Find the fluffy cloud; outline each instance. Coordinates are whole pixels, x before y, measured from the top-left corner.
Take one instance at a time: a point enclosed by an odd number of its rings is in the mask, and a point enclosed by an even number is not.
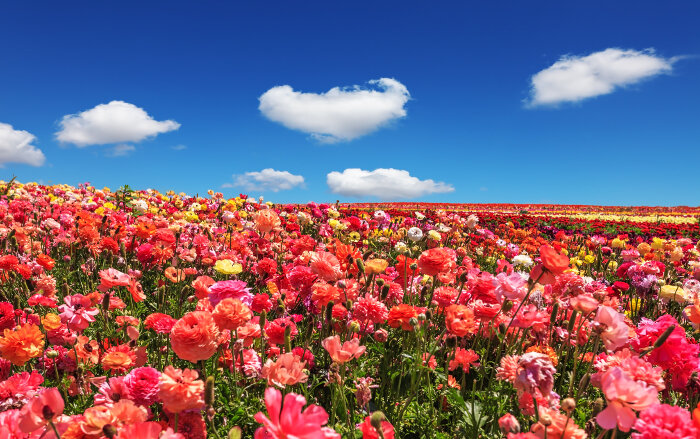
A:
[[[383,200],[391,200],[403,198],[415,198],[434,193],[444,193],[453,192],[454,188],[449,184],[434,181],[430,179],[426,180],[421,180],[410,175],[408,171],[389,168],[380,168],[373,171],[368,171],[357,168],[350,168],[340,172],[335,171],[327,174],[327,184],[333,193],[356,198],[373,196]]]
[[[278,171],[271,168],[267,168],[257,172],[247,172],[241,175],[234,175],[234,185],[225,184],[223,187],[241,187],[247,191],[272,192],[277,192],[283,190],[289,190],[299,186],[303,186],[304,182],[304,177],[300,175],[294,175],[287,171]]]
[[[609,48],[586,56],[563,56],[556,63],[531,77],[531,96],[528,104],[532,106],[547,105],[554,105],[564,102],[575,102],[597,96],[611,93],[618,88],[626,86],[657,75],[671,72],[676,58],[667,59],[656,55],[652,48],[642,51]]]
[[[0,167],[7,163],[16,163],[27,164],[33,166],[39,166],[43,165],[45,161],[45,157],[42,151],[32,144],[36,139],[34,135],[26,131],[18,130],[13,129],[12,125],[4,123],[0,123]]]
[[[71,143],[81,147],[94,145],[129,142],[138,142],[153,136],[178,129],[180,124],[172,120],[156,121],[144,110],[132,104],[121,101],[112,101],[107,104],[100,104],[93,108],[77,114],[64,116],[60,123],[62,129],[56,133],[57,139],[63,143]]]
[[[381,79],[369,81],[370,89],[357,86],[342,88],[336,87],[323,94],[297,92],[289,85],[273,87],[260,96],[259,110],[270,120],[280,123],[288,128],[311,134],[315,138],[323,142],[349,141],[374,131],[391,121],[406,116],[404,106],[410,98],[407,88],[395,79],[381,78]]]

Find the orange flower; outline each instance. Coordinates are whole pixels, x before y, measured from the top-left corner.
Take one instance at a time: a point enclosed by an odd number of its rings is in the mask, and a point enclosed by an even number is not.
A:
[[[445,315],[446,326],[449,332],[458,336],[464,336],[472,334],[476,331],[477,327],[473,311],[466,306],[462,305],[454,304],[446,308],[445,312],[446,316]]]
[[[68,351],[68,356],[75,360],[76,352],[81,362],[89,362],[95,365],[99,363],[99,343],[95,340],[91,340],[87,337],[83,335],[77,336],[77,341],[73,350]]]
[[[234,331],[252,318],[252,313],[249,307],[238,299],[227,298],[219,302],[215,308],[212,315],[217,326],[222,330],[227,330]]]
[[[197,409],[201,408],[204,403],[203,397],[204,389],[204,382],[198,379],[198,372],[188,369],[181,370],[169,365],[164,370],[159,379],[159,385],[158,396],[162,400],[164,408],[173,413],[178,413],[185,410]]]
[[[0,337],[0,354],[4,359],[8,360],[17,366],[22,366],[32,358],[36,358],[42,355],[44,350],[44,336],[39,327],[33,324],[26,324],[14,330],[8,329],[4,329],[4,336]]]
[[[209,293],[209,287],[215,283],[214,279],[208,276],[198,276],[191,284],[195,290],[195,294],[198,299],[202,299],[208,297]]]
[[[186,314],[174,324],[170,334],[170,341],[173,350],[179,358],[195,363],[201,360],[209,359],[215,352],[218,346],[218,340],[220,332],[211,313],[207,311],[194,311]]]
[[[409,331],[413,331],[413,327],[410,323],[410,319],[418,316],[418,310],[413,306],[406,304],[401,304],[390,309],[388,317],[388,323],[391,327],[396,328],[400,326],[403,330]]]
[[[115,423],[117,419],[109,408],[104,405],[100,405],[92,407],[85,410],[84,415],[84,420],[81,425],[81,429],[84,434],[93,437],[98,437],[102,436],[104,426],[110,424],[110,425]]]
[[[177,283],[183,281],[186,276],[182,269],[177,269],[171,266],[166,268],[164,272],[165,277],[173,283]]]
[[[56,314],[52,313],[48,313],[43,317],[41,318],[41,322],[43,326],[46,331],[50,331],[58,329],[61,325],[61,321],[60,317]]]
[[[302,382],[308,381],[308,376],[304,371],[306,363],[293,353],[289,352],[279,356],[276,361],[268,359],[262,369],[261,374],[263,378],[267,379],[269,385],[275,385],[282,388],[287,385],[293,385]]]
[[[127,373],[125,372],[136,365],[136,353],[130,349],[128,345],[119,345],[110,348],[102,358],[101,365],[107,371],[115,371],[115,373]]]
[[[364,263],[365,269],[365,273],[368,275],[376,275],[380,274],[384,272],[388,266],[388,261],[381,259],[369,259]]]

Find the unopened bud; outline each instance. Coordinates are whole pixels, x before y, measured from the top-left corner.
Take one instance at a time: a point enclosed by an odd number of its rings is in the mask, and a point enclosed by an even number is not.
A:
[[[362,273],[366,272],[365,271],[364,263],[362,259],[358,258],[355,261],[359,271]]]
[[[370,419],[370,423],[377,432],[382,439],[384,437],[383,433],[382,422],[387,420],[383,412],[379,411],[372,412]]]
[[[115,437],[117,433],[117,429],[111,424],[107,424],[103,426],[102,431],[105,436],[109,439],[111,439]]]
[[[576,403],[574,399],[572,398],[566,398],[561,402],[561,407],[565,412],[570,413],[576,408]]]
[[[213,376],[208,376],[205,385],[204,400],[206,405],[211,407],[214,401],[214,397],[215,381]]]
[[[380,278],[376,280],[376,284],[380,287],[384,286],[385,282],[384,279]]]

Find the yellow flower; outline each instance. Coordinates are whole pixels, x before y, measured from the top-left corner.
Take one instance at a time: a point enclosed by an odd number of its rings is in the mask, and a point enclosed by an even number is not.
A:
[[[584,259],[587,264],[593,264],[591,263],[595,262],[595,256],[594,256],[590,254],[588,255],[586,255]]]
[[[679,286],[669,285],[665,285],[660,288],[659,297],[662,301],[666,302],[670,301],[674,301],[678,303],[682,303],[686,302],[686,293],[684,289]]]
[[[611,247],[615,249],[624,249],[625,247],[625,241],[618,238],[616,238],[612,240]]]
[[[442,238],[441,237],[440,233],[434,230],[430,230],[427,234],[428,239],[438,241]]]
[[[666,241],[662,239],[657,237],[654,237],[652,242],[651,247],[654,250],[662,250],[664,246],[665,242]]]
[[[217,260],[215,264],[214,269],[218,272],[225,275],[233,275],[238,274],[242,272],[242,265],[237,263],[235,265],[231,260],[227,259]]]

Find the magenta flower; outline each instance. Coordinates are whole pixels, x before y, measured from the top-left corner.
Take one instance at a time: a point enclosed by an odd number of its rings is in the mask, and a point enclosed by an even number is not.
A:
[[[254,294],[250,293],[250,288],[248,288],[246,282],[238,280],[227,280],[217,282],[210,286],[209,302],[215,307],[222,299],[229,298],[237,299],[249,306],[251,306]]]
[[[136,403],[145,406],[149,406],[158,400],[158,392],[160,373],[155,369],[151,367],[140,367],[133,370],[124,377],[123,384],[127,388],[132,400]]]

